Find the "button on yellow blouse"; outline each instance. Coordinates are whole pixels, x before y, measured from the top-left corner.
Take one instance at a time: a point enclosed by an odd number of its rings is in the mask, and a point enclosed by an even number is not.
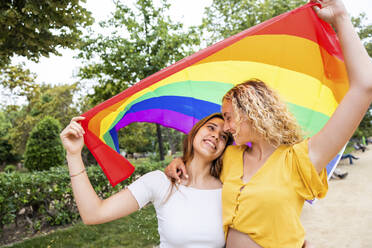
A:
[[[243,153],[247,146],[230,146],[226,149],[223,160],[223,168],[220,178],[223,183],[222,196],[224,232],[226,236],[229,227],[249,235],[257,243],[264,248],[285,247],[301,247],[304,241],[304,230],[300,220],[301,213],[305,200],[311,200],[315,198],[323,198],[328,190],[327,175],[325,168],[319,175],[308,157],[308,139],[292,146],[282,145],[271,155],[255,175],[246,184],[242,182],[243,170]]]

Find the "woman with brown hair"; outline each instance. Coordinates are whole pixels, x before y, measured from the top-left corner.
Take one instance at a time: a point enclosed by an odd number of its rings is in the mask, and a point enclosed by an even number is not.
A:
[[[225,122],[224,130],[232,134],[237,146],[229,146],[226,150],[223,161],[224,166],[220,178],[223,183],[222,197],[224,230],[227,239],[226,246],[235,248],[270,247],[299,247],[303,245],[305,233],[300,221],[300,215],[305,200],[324,197],[328,189],[325,167],[337,154],[350,138],[360,122],[372,101],[372,62],[354,29],[346,10],[341,0],[324,0],[322,1],[312,1],[321,4],[314,9],[320,18],[330,23],[336,30],[342,48],[350,84],[350,88],[332,116],[322,130],[308,139],[303,139],[299,126],[277,94],[262,81],[254,79],[235,86],[225,94],[222,104],[222,111]],[[176,172],[177,167],[183,171],[182,163],[174,160],[167,170],[169,175],[175,178],[180,177]],[[251,146],[245,145],[249,141]]]
[[[194,126],[185,139],[183,160],[187,167],[187,171],[190,176],[189,181],[182,181],[175,187],[162,171],[156,171],[145,174],[123,190],[104,200],[99,198],[93,188],[85,171],[81,155],[81,151],[84,145],[83,137],[84,131],[78,122],[85,117],[74,117],[71,122],[61,133],[61,138],[67,153],[67,159],[74,196],[79,212],[84,223],[89,225],[107,222],[126,216],[140,209],[148,203],[152,202],[156,210],[158,221],[158,229],[160,237],[160,247],[201,247],[222,248],[225,243],[222,225],[221,192],[222,185],[219,179],[222,164],[221,157],[227,145],[231,144],[233,138],[223,131],[224,122],[221,114],[215,113],[201,120]],[[181,210],[183,215],[178,215]]]

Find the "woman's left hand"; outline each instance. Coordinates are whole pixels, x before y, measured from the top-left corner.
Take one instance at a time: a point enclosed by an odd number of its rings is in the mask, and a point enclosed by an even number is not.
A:
[[[349,18],[348,13],[342,1],[340,0],[319,0],[321,1],[315,0],[311,0],[311,2],[319,3],[321,6],[321,8],[315,6],[314,9],[318,16],[323,20],[337,27],[337,23],[338,19],[343,18]]]

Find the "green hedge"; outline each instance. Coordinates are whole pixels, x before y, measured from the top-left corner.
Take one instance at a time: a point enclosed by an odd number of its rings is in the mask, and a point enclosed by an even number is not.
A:
[[[64,167],[54,167],[47,171],[24,173],[15,172],[9,173],[0,173],[0,224],[2,229],[6,225],[14,223],[17,225],[20,222],[25,223],[34,230],[38,230],[47,225],[62,225],[71,223],[80,218],[73,197],[68,170],[65,165]],[[87,172],[91,182],[97,193],[101,198],[106,198],[114,193],[119,191],[136,178],[145,173],[158,169],[164,168],[164,162],[148,162],[137,165],[134,174],[128,179],[113,188],[99,167],[95,166],[87,167]]]

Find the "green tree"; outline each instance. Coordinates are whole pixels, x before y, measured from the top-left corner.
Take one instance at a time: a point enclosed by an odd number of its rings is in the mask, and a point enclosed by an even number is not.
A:
[[[11,122],[8,118],[4,111],[1,111],[0,114],[0,166],[4,166],[9,163],[17,162],[20,159],[17,155],[12,152],[13,148],[11,144],[10,145],[9,131],[11,128]]]
[[[365,46],[368,53],[369,53],[370,57],[372,57],[372,24],[370,23],[367,24],[367,18],[365,13],[361,13],[359,16],[355,17],[352,18],[353,25],[357,28],[359,36],[363,42]]]
[[[210,34],[207,38],[207,43],[211,44],[223,39],[231,36],[271,18],[278,15],[293,9],[308,2],[305,0],[214,0],[211,6],[206,8],[204,15],[203,22],[200,28],[207,34]]]
[[[171,153],[171,155],[175,154],[176,152],[181,150],[182,148],[182,144],[181,146],[183,136],[182,133],[176,130],[169,128],[165,128],[164,132],[164,136],[167,141],[168,142]]]
[[[0,137],[3,137],[7,135],[9,131],[9,130],[11,127],[11,123],[9,119],[7,119],[7,117],[3,110],[1,110],[0,113]]]
[[[135,0],[133,4],[116,2],[116,10],[112,17],[107,21],[100,24],[103,28],[115,29],[110,36],[98,35],[91,34],[85,38],[85,43],[82,47],[79,57],[85,61],[85,66],[79,71],[79,77],[83,79],[93,80],[99,83],[94,87],[94,93],[89,97],[94,105],[101,102],[119,93],[140,80],[153,74],[187,55],[191,52],[189,47],[199,43],[199,36],[195,30],[183,31],[183,24],[173,22],[167,14],[170,7],[166,0],[159,1],[156,5],[150,0]],[[157,135],[159,139],[159,150],[161,154],[163,149],[161,139],[160,127],[157,127]]]
[[[64,161],[64,150],[59,135],[61,127],[57,119],[47,116],[40,121],[33,129],[27,142],[25,154],[25,167],[32,171],[37,170],[47,170],[51,167],[62,165]]]
[[[135,152],[141,152],[139,153],[150,152],[155,152],[156,136],[156,131],[155,126],[149,123],[133,123],[121,129],[118,134],[119,136],[119,143],[120,149],[125,151],[131,154]]]
[[[2,92],[1,94],[4,102],[1,102],[5,105],[16,105],[20,97],[26,98],[30,93],[34,92],[38,86],[35,82],[36,75],[30,72],[30,70],[24,68],[24,64],[14,65],[7,65],[2,68],[0,66],[0,88]]]
[[[367,18],[364,12],[357,17],[352,18],[353,23],[354,25],[358,30],[359,37],[360,37],[364,44],[368,53],[369,53],[370,57],[372,57],[372,24],[370,23],[367,24]],[[359,126],[353,136],[353,138],[360,138],[364,136],[367,137],[372,136],[372,105],[371,105],[365,115]]]
[[[11,126],[8,130],[8,134],[7,139],[12,148],[12,153],[21,156],[25,150],[27,140],[32,129],[42,118],[49,115],[57,119],[63,126],[67,125],[72,117],[78,114],[78,107],[74,102],[74,96],[79,89],[78,84],[66,85],[60,85],[54,86],[46,84],[39,84],[35,82],[36,76],[22,65],[8,66],[2,69],[2,73],[0,79],[3,88],[3,92],[7,91],[9,96],[4,108],[4,112],[9,118]],[[18,97],[24,97],[22,106],[14,100]]]
[[[16,154],[23,154],[25,150],[27,140],[32,129],[40,120],[46,116],[51,116],[57,119],[63,126],[67,125],[72,117],[78,114],[77,106],[74,105],[73,100],[74,94],[78,89],[78,84],[68,85],[62,85],[54,86],[43,84],[42,85],[34,84],[28,88],[21,84],[20,87],[20,95],[25,96],[27,100],[27,103],[21,106],[8,106],[8,113],[14,115],[11,119],[12,128],[9,131],[10,142],[13,147],[13,152]]]
[[[34,86],[35,82],[36,75],[30,72],[30,70],[24,68],[24,64],[18,64],[20,65],[12,66],[7,66],[1,69],[0,80],[3,87],[7,88],[12,91],[16,91],[11,93],[18,95],[23,95],[27,92],[28,92],[32,91]]]
[[[9,140],[4,137],[0,137],[0,166],[3,167],[7,164],[10,163],[14,162],[16,161],[16,157],[11,153],[12,147],[10,143],[9,144]]]
[[[37,62],[42,55],[47,57],[51,54],[59,54],[57,50],[59,47],[77,49],[82,33],[80,29],[89,25],[94,21],[91,17],[91,13],[81,6],[81,2],[86,2],[83,0],[37,1],[16,0],[1,0],[0,5],[0,68],[10,64],[11,57],[18,55]]]

